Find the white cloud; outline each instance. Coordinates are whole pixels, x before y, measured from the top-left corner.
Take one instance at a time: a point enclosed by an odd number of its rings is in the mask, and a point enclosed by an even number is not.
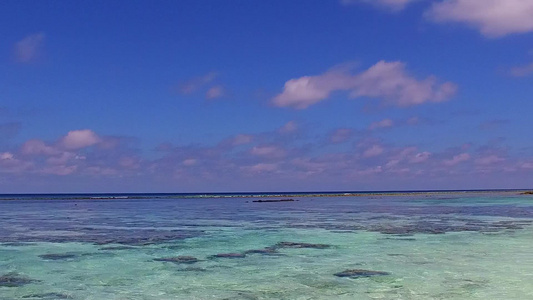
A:
[[[409,75],[405,68],[405,64],[401,62],[392,62],[380,61],[369,69],[354,75],[344,70],[335,69],[318,76],[306,76],[285,82],[284,91],[272,99],[273,104],[279,107],[293,107],[297,109],[304,109],[328,98],[333,91],[348,91],[351,98],[366,97],[381,99],[387,103],[398,106],[406,106],[417,105],[429,102],[439,102],[448,100],[456,91],[456,87],[452,82],[438,83],[434,75],[420,81]]]
[[[18,173],[24,171],[28,169],[33,165],[32,162],[20,160],[16,158],[14,154],[10,152],[3,152],[1,153],[0,154],[0,173],[5,173],[3,172],[12,173]]]
[[[4,153],[0,153],[0,160],[12,160],[14,159],[14,155],[12,153],[8,152],[2,152]]]
[[[456,92],[456,86],[450,82],[446,82],[438,85],[435,77],[431,76],[423,80],[418,80],[412,77],[406,72],[404,63],[400,62],[389,62],[381,61],[356,77],[357,81],[356,88],[351,91],[351,96],[356,97],[365,96],[385,99],[389,102],[398,106],[406,106],[422,104],[426,102],[438,102],[445,101]]]
[[[252,155],[264,157],[275,158],[279,158],[285,156],[286,152],[282,149],[278,147],[274,146],[257,146],[252,148],[250,152]]]
[[[75,173],[85,174],[89,174],[89,168],[104,165],[109,166],[113,169],[119,168],[123,175],[128,174],[128,175],[135,174],[131,171],[141,168],[141,159],[134,155],[132,149],[102,147],[102,143],[109,137],[99,137],[89,129],[71,131],[53,143],[48,144],[41,140],[37,139],[28,140],[15,152],[0,152],[0,173],[15,173],[40,174],[67,175]],[[87,156],[77,151],[94,145],[98,146],[91,149],[86,149]]]
[[[378,145],[373,145],[373,146],[364,151],[363,156],[367,158],[370,157],[374,157],[379,155],[383,153],[384,151],[383,147],[382,147]]]
[[[357,3],[366,3],[374,5],[380,7],[388,9],[394,11],[399,11],[405,8],[408,4],[418,0],[341,0],[341,4],[345,5],[349,5]]]
[[[137,157],[131,156],[125,156],[120,159],[118,164],[119,164],[120,167],[127,169],[136,169],[140,168],[141,164],[141,159]]]
[[[309,106],[328,98],[330,93],[336,89],[347,89],[341,86],[337,87],[333,87],[334,81],[329,79],[334,75],[330,73],[323,74],[325,75],[315,77],[307,76],[296,79],[291,79],[285,83],[284,91],[273,99],[273,103],[277,106],[282,107],[292,106],[298,109],[304,109]]]
[[[407,148],[400,149],[400,151],[395,154],[391,156],[392,162],[397,161],[398,163],[406,161],[413,164],[421,163],[426,161],[430,158],[432,154],[431,153],[426,151],[422,152],[418,152],[420,151],[415,147],[405,147]]]
[[[414,157],[413,156],[410,160],[411,163],[420,163],[424,162],[430,158],[431,154],[432,153],[428,152],[424,151],[426,152],[417,153]]]
[[[76,150],[74,149],[79,149],[91,146],[97,144],[102,140],[92,130],[86,129],[85,130],[81,130],[69,131],[67,135],[61,139],[61,144],[67,149]]]
[[[498,163],[505,161],[505,159],[496,155],[490,155],[482,157],[481,157],[476,160],[476,164],[483,165],[490,165]]]
[[[462,162],[467,161],[470,159],[470,155],[467,153],[463,153],[456,155],[451,159],[446,160],[442,163],[447,166],[454,166]]]
[[[433,4],[431,8],[426,14],[427,17],[437,22],[455,22],[464,23],[479,30],[482,34],[488,37],[501,37],[509,34],[518,33],[533,32],[533,1],[529,0],[445,0]]]
[[[40,55],[45,38],[44,33],[37,33],[28,36],[14,44],[14,53],[16,61],[22,63],[30,63],[36,60]]]
[[[49,174],[58,175],[63,176],[68,175],[73,173],[77,170],[78,166],[74,165],[70,166],[59,165],[55,166],[51,166],[47,167],[42,170],[42,173]]]
[[[25,155],[45,155],[49,156],[54,155],[61,153],[62,152],[58,150],[53,147],[46,145],[43,141],[34,139],[33,140],[29,140],[24,143],[21,148],[21,153]]]
[[[257,164],[249,167],[245,167],[243,168],[244,170],[256,173],[269,172],[273,172],[277,170],[278,169],[278,165],[277,164],[263,163],[259,163]]]

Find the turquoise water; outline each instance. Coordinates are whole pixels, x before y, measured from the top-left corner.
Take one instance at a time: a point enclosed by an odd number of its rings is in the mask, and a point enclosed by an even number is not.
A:
[[[437,193],[394,196],[332,197],[302,197],[293,202],[273,203],[255,203],[253,198],[156,199],[152,198],[84,200],[52,199],[0,201],[0,299],[533,299],[533,196],[510,193],[441,195]],[[367,276],[341,277],[334,275],[349,269],[386,272]],[[160,261],[181,256],[195,257],[183,262]],[[213,256],[234,253],[232,258]]]

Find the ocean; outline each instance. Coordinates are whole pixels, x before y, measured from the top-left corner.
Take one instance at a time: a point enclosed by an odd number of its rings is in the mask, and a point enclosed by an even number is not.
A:
[[[533,299],[533,195],[524,195],[517,191],[437,191],[431,192],[208,194],[138,194],[0,195],[0,299],[342,299]]]

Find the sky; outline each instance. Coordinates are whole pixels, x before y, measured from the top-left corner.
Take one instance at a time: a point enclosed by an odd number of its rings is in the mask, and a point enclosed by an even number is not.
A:
[[[0,2],[0,193],[167,192],[338,191],[533,188],[533,0],[297,0],[69,1],[6,1]]]

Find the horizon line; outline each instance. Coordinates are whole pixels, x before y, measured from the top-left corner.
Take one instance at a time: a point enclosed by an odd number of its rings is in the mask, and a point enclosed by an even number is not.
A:
[[[32,193],[0,193],[0,196],[19,195],[231,195],[235,194],[240,195],[247,195],[268,194],[272,195],[297,194],[350,194],[373,193],[414,193],[449,192],[488,192],[495,191],[493,192],[503,191],[526,191],[533,190],[533,188],[514,188],[510,189],[500,188],[494,189],[431,189],[409,190],[361,190],[317,191],[254,191],[246,192],[242,191],[230,192],[80,192],[64,193],[60,192],[58,193],[50,192],[40,193],[36,192]]]

